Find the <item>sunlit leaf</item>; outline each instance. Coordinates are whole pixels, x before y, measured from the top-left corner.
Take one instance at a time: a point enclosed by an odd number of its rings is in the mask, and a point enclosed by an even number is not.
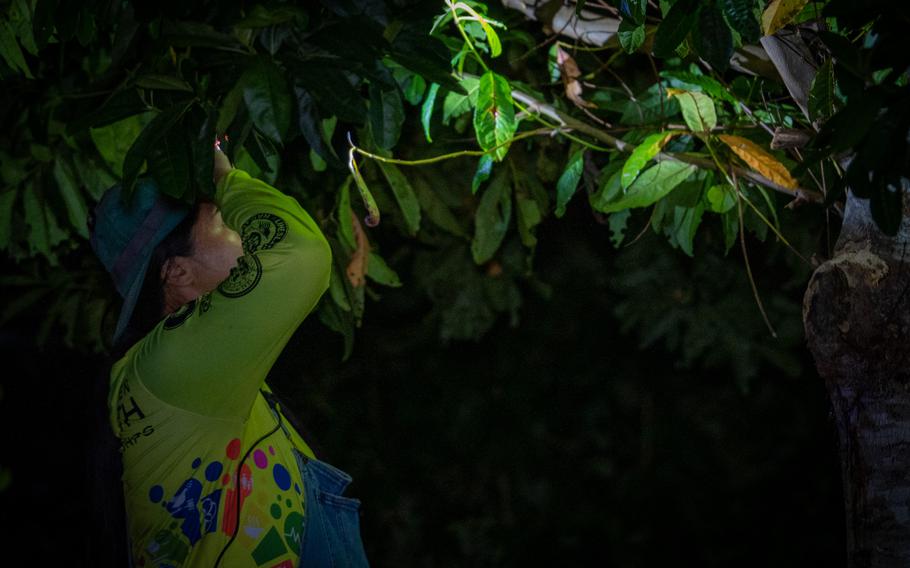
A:
[[[696,170],[696,166],[676,161],[664,160],[644,171],[629,188],[626,193],[614,201],[599,204],[598,210],[606,213],[618,211],[625,209],[649,206],[665,196],[686,179]]]
[[[690,129],[695,132],[708,132],[717,125],[717,119],[715,107],[713,100],[705,94],[691,91],[683,91],[676,89],[668,89],[668,95],[676,98],[679,102],[685,122]]]
[[[765,35],[772,35],[780,29],[788,24],[801,12],[803,8],[808,2],[808,0],[773,0],[765,9],[762,16],[762,27]]]
[[[663,147],[676,133],[659,132],[648,136],[638,145],[623,165],[621,177],[622,189],[628,189],[638,176],[644,166],[660,152]]]
[[[562,217],[565,213],[567,204],[576,192],[583,173],[584,165],[584,148],[579,148],[569,158],[567,165],[557,182],[557,199],[555,213],[556,217]]]
[[[750,140],[734,135],[718,135],[718,139],[725,143],[734,153],[754,170],[778,185],[791,189],[795,189],[799,186],[785,166],[770,154]]]
[[[501,161],[508,151],[508,142],[512,137],[517,127],[510,88],[507,79],[489,70],[480,79],[473,123],[478,142],[485,151],[495,148],[493,152],[496,158]]]
[[[733,208],[736,203],[736,197],[733,188],[728,184],[721,184],[711,186],[708,191],[706,196],[710,206],[711,211],[718,213],[725,213]]]
[[[421,124],[422,124],[425,136],[428,142],[432,142],[431,129],[432,116],[439,87],[439,83],[433,83],[431,84],[421,108]]]
[[[443,115],[442,120],[443,124],[449,124],[450,119],[458,116],[470,110],[476,106],[477,100],[477,95],[480,83],[480,79],[473,77],[466,77],[461,80],[460,84],[467,94],[463,94],[452,91],[446,94],[443,104]]]

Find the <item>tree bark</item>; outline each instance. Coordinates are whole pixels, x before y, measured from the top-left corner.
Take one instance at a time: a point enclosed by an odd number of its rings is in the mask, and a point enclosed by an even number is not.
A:
[[[910,343],[910,210],[907,179],[904,183],[904,220],[897,237],[888,237],[879,232],[869,213],[868,201],[848,196],[843,227],[832,258],[816,268],[804,296],[803,316],[808,344],[831,398],[839,441],[846,512],[847,557],[850,568],[910,567]]]

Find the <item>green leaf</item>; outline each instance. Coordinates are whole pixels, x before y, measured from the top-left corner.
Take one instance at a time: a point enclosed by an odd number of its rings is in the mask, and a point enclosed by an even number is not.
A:
[[[621,182],[623,190],[628,189],[638,176],[645,165],[659,153],[668,140],[672,137],[672,133],[660,132],[648,136],[638,145],[623,165],[621,177]]]
[[[557,181],[557,202],[555,212],[556,217],[562,217],[565,213],[567,205],[576,192],[583,173],[584,165],[584,149],[580,148],[571,155],[568,161],[565,169]]]
[[[446,204],[435,192],[428,182],[419,175],[414,175],[413,184],[422,210],[431,221],[436,225],[454,235],[461,237],[467,238],[468,235],[465,229]]]
[[[349,169],[354,179],[364,206],[367,211],[367,215],[364,221],[367,226],[374,227],[378,225],[380,221],[380,212],[373,196],[361,174],[358,166],[353,156],[353,149],[349,161]]]
[[[180,119],[189,106],[183,104],[177,104],[159,113],[146,125],[130,147],[123,161],[123,172],[122,189],[125,195],[130,195],[141,168],[147,157],[161,140]]]
[[[34,79],[26,62],[16,38],[15,33],[6,18],[0,18],[0,54],[11,69],[20,71],[29,79]]]
[[[416,235],[419,230],[421,215],[419,202],[413,188],[408,180],[401,172],[396,165],[379,161],[377,163],[390,186],[393,192],[395,198],[403,214],[407,228],[407,232],[412,236]]]
[[[699,90],[709,95],[716,100],[724,100],[735,105],[738,103],[737,98],[732,95],[728,89],[712,77],[681,71],[666,70],[660,72],[660,76],[671,80],[671,86],[690,91]]]
[[[78,234],[84,238],[88,238],[87,217],[88,211],[74,175],[70,167],[62,158],[58,158],[54,164],[53,173],[67,209],[70,225],[75,228]]]
[[[305,88],[295,83],[294,90],[297,106],[298,128],[314,153],[327,163],[339,168],[341,164],[339,159],[331,145],[331,134],[325,133],[326,120],[321,120],[314,98]],[[331,123],[332,129],[334,131],[334,122]]]
[[[216,131],[219,135],[225,133],[233,122],[237,114],[239,106],[243,98],[243,83],[240,79],[224,97],[221,104],[216,125]]]
[[[370,102],[369,111],[371,132],[374,142],[381,148],[388,150],[394,147],[398,141],[401,131],[401,127],[404,121],[404,110],[402,100],[397,86],[387,87],[376,82],[371,82],[369,88]]]
[[[476,194],[482,183],[490,177],[494,160],[491,154],[484,154],[479,161],[472,180],[472,194]]]
[[[329,295],[338,307],[347,312],[353,311],[348,298],[348,291],[345,282],[347,277],[339,270],[337,265],[333,265],[333,269],[330,274]]]
[[[328,298],[320,302],[318,306],[317,313],[320,321],[330,329],[342,335],[344,344],[342,358],[342,362],[346,361],[352,353],[354,341],[354,324],[353,317],[340,309],[335,302]]]
[[[190,144],[183,130],[179,128],[170,128],[159,140],[150,151],[147,156],[149,172],[154,178],[163,194],[179,199],[183,197],[190,185]]]
[[[17,198],[19,189],[14,188],[0,193],[0,249],[7,249],[9,245],[12,232],[13,208]]]
[[[697,0],[677,0],[670,9],[656,31],[653,51],[656,56],[663,58],[673,57],[676,49],[685,39],[697,20],[699,9],[699,4]]]
[[[241,80],[243,84],[243,98],[253,123],[274,143],[279,144],[283,141],[289,129],[291,116],[291,104],[289,88],[282,71],[269,58],[261,58],[248,68]]]
[[[337,209],[338,231],[338,236],[342,244],[344,244],[350,252],[356,248],[356,241],[353,229],[352,218],[352,212],[350,200],[350,184],[353,178],[348,176],[339,189],[338,205]]]
[[[508,150],[508,142],[512,137],[517,127],[509,84],[505,78],[491,71],[487,71],[481,78],[478,91],[473,123],[477,139],[482,149],[489,150],[496,148],[493,153],[497,160],[502,161]]]
[[[126,118],[103,127],[90,129],[90,135],[98,151],[116,175],[121,176],[123,172],[123,166],[126,155],[131,145],[138,137],[143,130],[156,115],[148,112]]]
[[[374,252],[370,252],[368,263],[367,277],[379,284],[391,287],[401,287],[402,283],[397,273],[387,265],[383,258]]]
[[[644,22],[637,24],[624,17],[619,24],[618,35],[622,48],[628,53],[632,53],[638,50],[644,42],[645,36],[645,27]]]
[[[510,178],[507,168],[502,168],[494,177],[489,186],[483,194],[475,214],[475,232],[471,247],[473,259],[476,264],[482,264],[490,260],[499,248],[506,234],[511,219],[512,207]]]
[[[336,115],[341,121],[363,124],[367,117],[367,108],[363,98],[341,70],[336,68],[310,61],[304,62],[296,61],[291,66],[295,83],[310,93],[322,110],[328,115]]]
[[[310,148],[309,153],[309,158],[314,171],[319,172],[324,172],[327,168],[327,164],[318,153],[315,152],[313,148]]]
[[[494,58],[500,55],[502,51],[500,39],[495,31],[485,20],[481,19],[480,23],[483,29],[490,47],[491,55]]]
[[[187,82],[180,78],[168,75],[152,74],[148,74],[140,76],[136,80],[135,85],[145,89],[193,92],[192,88]]]
[[[732,188],[729,184],[720,184],[711,186],[707,193],[707,198],[711,211],[722,214],[731,210],[736,204],[736,197]]]
[[[233,25],[237,28],[264,28],[291,21],[299,17],[301,27],[305,26],[307,20],[306,13],[299,8],[288,6],[279,6],[268,8],[257,4],[252,7],[244,19]]]
[[[448,126],[450,118],[458,116],[468,111],[476,106],[477,101],[477,97],[480,81],[478,78],[470,77],[462,78],[461,85],[467,94],[463,94],[453,91],[448,93],[445,98],[443,104],[443,115],[442,122]]]
[[[631,215],[631,210],[626,209],[621,211],[615,212],[608,215],[608,222],[611,234],[611,242],[615,248],[619,248],[623,241],[625,236],[624,233],[627,227],[627,222]]]
[[[676,161],[665,160],[644,171],[625,193],[618,200],[606,203],[600,203],[599,211],[608,213],[630,208],[645,207],[656,202],[668,194],[677,186],[684,181],[696,170],[696,166]]]
[[[525,246],[532,249],[537,243],[537,239],[533,232],[535,227],[542,221],[543,217],[540,207],[537,201],[526,191],[517,186],[515,191],[517,222],[520,239]]]
[[[460,82],[453,77],[447,48],[438,38],[428,35],[424,27],[410,24],[406,24],[391,43],[391,49],[389,55],[395,62],[421,76],[426,80],[437,83],[450,91],[464,93],[464,79]]]
[[[673,220],[669,229],[671,238],[671,243],[675,243],[686,254],[691,257],[694,256],[693,246],[694,242],[694,238],[703,216],[704,210],[704,202],[700,199],[694,206],[686,207],[680,207],[678,206],[673,208]]]
[[[53,213],[35,189],[30,183],[23,193],[25,218],[26,222],[29,227],[29,234],[28,238],[29,248],[32,255],[39,253],[44,255],[53,267],[59,263],[56,256],[53,252],[53,248],[65,239],[66,235],[60,228]]]
[[[676,91],[670,90],[671,96],[675,97],[679,102],[682,110],[683,117],[687,125],[692,131],[701,133],[708,132],[717,125],[717,119],[715,107],[713,100],[703,93],[688,91]]]
[[[811,120],[826,119],[834,114],[836,97],[835,90],[835,82],[832,62],[829,58],[825,63],[820,66],[812,83],[807,104]]]
[[[755,0],[719,0],[719,4],[727,21],[731,28],[735,30],[740,34],[743,44],[750,44],[755,42],[761,37],[761,28],[755,10],[757,4]]]
[[[733,40],[731,32],[718,5],[715,3],[701,7],[699,19],[699,25],[695,27],[694,40],[695,48],[699,54],[703,58],[718,72],[723,73],[729,66],[729,62],[733,52]]]
[[[432,143],[431,132],[431,122],[437,94],[440,86],[438,83],[432,83],[421,108],[421,121],[427,141]]]
[[[721,215],[725,246],[725,254],[727,254],[739,236],[739,224],[738,211],[732,210]]]

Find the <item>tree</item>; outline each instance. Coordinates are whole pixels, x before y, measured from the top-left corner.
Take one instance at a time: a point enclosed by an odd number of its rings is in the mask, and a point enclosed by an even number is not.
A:
[[[841,437],[854,565],[899,565],[909,546],[896,473],[907,464],[889,453],[906,441],[899,395],[906,373],[901,339],[907,328],[905,263],[908,104],[907,61],[898,42],[907,11],[881,1],[864,10],[844,1],[749,0],[544,3],[483,3],[329,2],[306,10],[285,3],[242,10],[210,2],[143,4],[97,2],[60,6],[55,1],[11,2],[1,25],[5,123],[15,125],[1,141],[0,246],[24,268],[4,284],[29,287],[2,315],[5,322],[28,309],[45,313],[44,337],[61,324],[68,338],[103,350],[116,311],[103,274],[85,252],[87,206],[116,180],[130,187],[141,173],[153,174],[167,193],[188,201],[213,191],[208,173],[215,134],[224,135],[233,161],[293,194],[319,215],[337,258],[329,293],[319,307],[319,320],[344,336],[347,357],[375,285],[399,287],[402,279],[391,267],[396,243],[414,239],[437,250],[412,275],[433,302],[441,339],[481,337],[501,313],[517,320],[521,303],[520,283],[534,283],[533,260],[540,223],[586,198],[593,219],[609,228],[618,247],[632,224],[645,225],[690,257],[712,218],[719,220],[725,253],[739,241],[754,296],[771,334],[775,328],[752,277],[746,237],[765,239],[769,232],[800,257],[783,228],[788,209],[814,207],[843,216],[841,236],[832,254],[819,266],[806,294],[806,335],[833,398]],[[474,172],[470,185],[445,191],[444,159],[465,167],[467,157]],[[419,147],[398,143],[416,119],[428,143]],[[478,144],[445,136],[440,131],[462,134]],[[55,302],[39,304],[53,290]]]

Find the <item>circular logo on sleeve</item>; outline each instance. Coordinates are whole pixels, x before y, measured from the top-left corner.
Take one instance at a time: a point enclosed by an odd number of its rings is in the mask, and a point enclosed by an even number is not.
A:
[[[193,315],[197,301],[194,299],[180,307],[177,311],[167,316],[163,328],[166,330],[171,330],[176,328],[186,322],[189,317]]]
[[[230,275],[219,285],[218,290],[225,296],[231,298],[240,297],[250,292],[260,281],[262,274],[262,266],[260,261],[255,254],[246,254],[238,259],[238,265],[230,270]]]
[[[252,252],[269,249],[283,239],[287,232],[287,224],[282,218],[271,213],[264,212],[255,214],[249,218],[242,226],[240,231],[243,247],[246,252]]]

